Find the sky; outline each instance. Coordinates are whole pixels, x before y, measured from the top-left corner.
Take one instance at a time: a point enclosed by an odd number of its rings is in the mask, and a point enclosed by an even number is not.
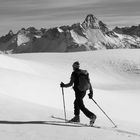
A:
[[[140,9],[139,11],[140,1],[138,0],[0,0],[0,35],[2,35],[8,33],[11,28],[14,32],[15,32],[24,27],[26,28],[32,26],[36,27],[37,29],[54,27],[64,25],[71,25],[78,22],[83,22],[85,18],[88,14],[94,14],[98,19],[103,21],[104,23],[108,25],[109,28],[112,28],[116,26],[125,26],[138,25],[140,22]]]

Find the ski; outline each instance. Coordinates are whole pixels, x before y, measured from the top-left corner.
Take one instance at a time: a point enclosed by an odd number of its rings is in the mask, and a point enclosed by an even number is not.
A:
[[[58,120],[60,120],[60,122],[67,125],[68,124],[72,124],[77,126],[75,127],[91,127],[105,130],[110,131],[119,132],[117,133],[125,134],[129,136],[133,135],[134,136],[140,137],[140,134],[134,132],[121,129],[115,127],[111,128],[98,126],[94,125],[95,126],[91,126],[87,124],[79,123],[67,122],[70,120],[66,120],[65,122],[65,119],[60,117],[54,116],[52,114],[51,118]]]
[[[102,128],[99,126],[95,126],[97,125],[90,126],[90,125],[78,122],[68,122],[70,121],[66,119],[66,121],[64,118],[58,117],[52,115],[51,118],[63,121],[63,123],[74,124],[86,127],[91,127],[98,128]]]
[[[65,119],[60,117],[54,116],[52,114],[51,118],[58,120],[60,120],[61,123],[68,124],[74,124],[75,125],[76,123],[76,127],[78,124],[78,127],[91,127],[105,130],[109,131],[113,131],[124,134],[129,135],[137,136],[140,137],[140,134],[133,132],[121,129],[119,129],[115,127],[111,128],[98,126],[97,125],[91,126],[87,124],[81,123],[67,122],[70,120],[66,120],[65,122]]]
[[[44,125],[45,124],[50,125],[59,126],[72,127],[83,127],[81,125],[69,123],[65,123],[64,121],[45,121]]]

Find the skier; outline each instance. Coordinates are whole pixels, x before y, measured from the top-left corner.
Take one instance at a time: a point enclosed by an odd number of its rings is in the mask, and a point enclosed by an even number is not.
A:
[[[85,97],[86,93],[86,92],[89,88],[90,93],[88,94],[90,99],[92,99],[93,95],[92,85],[91,85],[88,73],[86,70],[81,70],[80,67],[80,63],[77,61],[73,63],[72,68],[73,66],[73,71],[71,75],[70,82],[66,84],[65,85],[62,81],[60,85],[62,87],[68,88],[67,87],[73,86],[73,88],[75,92],[74,110],[74,114],[75,116],[68,122],[80,122],[80,109],[90,120],[90,125],[92,126],[94,123],[96,119],[96,115],[90,111],[86,108],[83,102],[83,98]],[[81,87],[79,86],[80,82],[79,78],[80,73],[83,73],[88,76],[87,77],[89,87],[86,87],[86,81]]]

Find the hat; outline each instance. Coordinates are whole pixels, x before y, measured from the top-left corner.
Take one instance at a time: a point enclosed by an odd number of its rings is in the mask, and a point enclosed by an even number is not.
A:
[[[79,68],[80,67],[80,63],[77,61],[75,62],[74,62],[72,66],[75,68]]]

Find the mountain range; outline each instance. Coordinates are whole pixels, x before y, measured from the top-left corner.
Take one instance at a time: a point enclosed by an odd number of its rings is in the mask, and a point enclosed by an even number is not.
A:
[[[89,14],[82,23],[77,23],[70,26],[70,25],[51,28],[47,29],[47,28],[36,29],[35,27],[23,28],[16,33],[14,33],[11,29],[7,35],[0,37],[0,53],[22,53],[43,52],[67,52],[88,51],[104,49],[114,49],[123,48],[121,49],[128,48],[132,49],[135,48],[140,48],[140,25],[136,26],[119,28],[120,27],[116,27],[112,30],[108,28],[106,24],[101,21],[92,14]]]

